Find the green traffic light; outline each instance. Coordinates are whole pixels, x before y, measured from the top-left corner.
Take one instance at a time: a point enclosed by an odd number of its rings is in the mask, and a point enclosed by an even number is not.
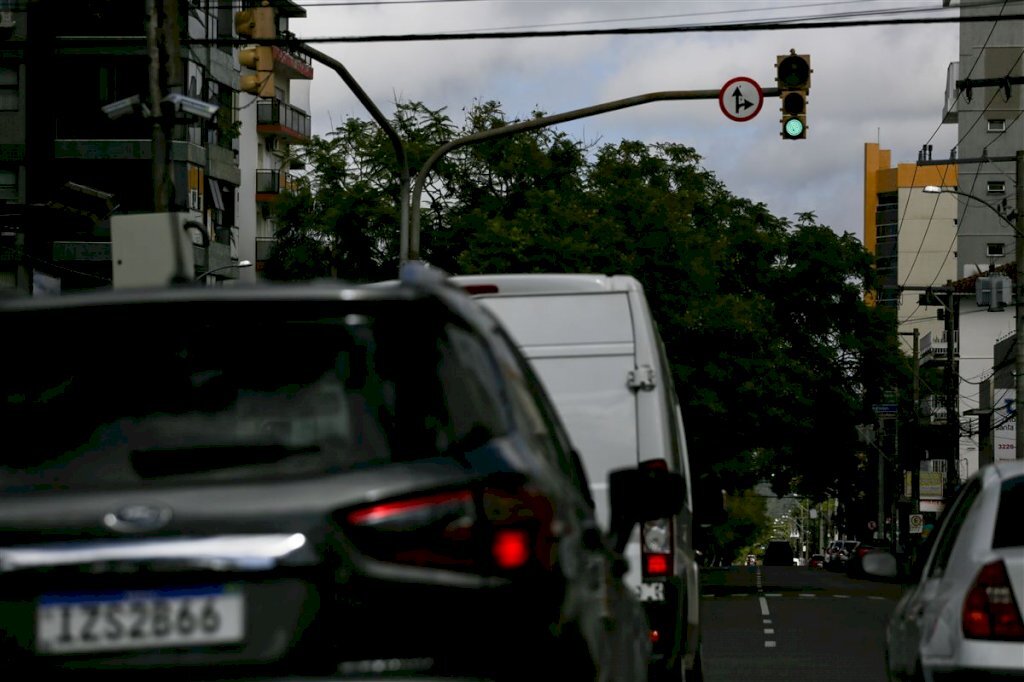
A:
[[[804,124],[799,118],[792,118],[785,122],[784,130],[787,136],[794,138],[798,137],[804,132]]]

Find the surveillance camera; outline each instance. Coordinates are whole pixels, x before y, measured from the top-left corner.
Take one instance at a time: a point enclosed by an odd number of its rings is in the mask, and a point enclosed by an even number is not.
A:
[[[144,117],[148,117],[150,112],[147,106],[142,103],[138,94],[133,96],[115,101],[101,107],[101,109],[108,118],[112,120],[120,118],[128,115],[141,113]]]
[[[172,105],[175,111],[193,115],[208,120],[212,119],[216,114],[220,107],[202,100],[190,97],[177,93],[172,93],[163,98],[163,101]]]

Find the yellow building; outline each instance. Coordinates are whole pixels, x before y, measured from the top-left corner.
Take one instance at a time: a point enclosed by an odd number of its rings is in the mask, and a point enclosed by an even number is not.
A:
[[[937,319],[937,308],[918,305],[920,291],[903,287],[943,286],[956,279],[957,243],[957,203],[955,195],[947,193],[924,193],[923,188],[930,185],[953,188],[957,186],[957,168],[956,164],[924,165],[901,163],[893,168],[890,149],[881,149],[878,143],[865,143],[864,162],[864,226],[863,241],[868,251],[875,255],[880,287],[869,299],[874,304],[896,307],[901,332],[918,328],[922,336],[930,330],[935,338],[943,337],[943,323]]]

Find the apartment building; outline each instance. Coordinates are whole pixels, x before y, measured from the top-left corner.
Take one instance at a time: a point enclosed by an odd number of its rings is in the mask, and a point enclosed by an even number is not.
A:
[[[150,59],[146,36],[147,0],[35,0],[0,4],[0,204],[0,288],[37,294],[112,286],[111,217],[154,211],[154,157]],[[167,3],[157,0],[158,7],[177,7],[177,15],[167,20],[179,28],[179,43],[170,70],[178,74],[168,91],[219,106],[211,118],[180,113],[171,129],[167,169],[174,189],[169,198],[170,211],[187,213],[203,225],[203,235],[196,235],[196,273],[217,270],[216,279],[234,279],[247,271],[232,266],[242,260],[256,261],[257,234],[273,235],[266,207],[285,185],[287,140],[302,140],[309,136],[308,87],[295,89],[301,104],[294,105],[289,81],[311,79],[310,61],[285,49],[273,48],[273,90],[255,95],[242,91],[246,70],[239,62],[244,49],[230,43],[200,42],[206,39],[236,40],[240,11],[251,9],[272,13],[274,28],[287,37],[291,20],[305,16],[305,10],[292,1],[196,0]]]

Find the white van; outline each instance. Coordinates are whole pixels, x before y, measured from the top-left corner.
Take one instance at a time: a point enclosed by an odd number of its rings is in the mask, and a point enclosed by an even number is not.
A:
[[[693,680],[702,678],[700,651],[700,595],[698,566],[694,552],[692,524],[693,499],[684,426],[664,347],[640,283],[634,277],[579,274],[505,274],[450,277],[452,283],[465,289],[495,314],[531,363],[551,397],[587,470],[600,522],[608,528],[607,479],[609,471],[645,463],[678,472],[685,477],[687,503],[679,516],[637,527],[625,552],[630,567],[626,577],[647,609],[654,643],[653,680]]]

